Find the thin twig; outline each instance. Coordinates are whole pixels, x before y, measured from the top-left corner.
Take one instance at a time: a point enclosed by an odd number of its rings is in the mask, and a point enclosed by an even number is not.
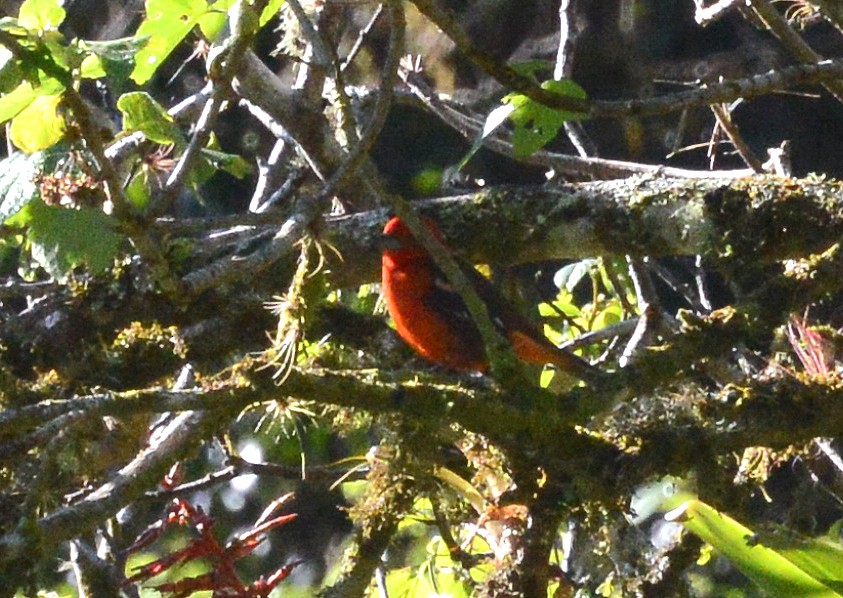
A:
[[[517,157],[511,142],[504,139],[500,133],[495,132],[484,139],[484,146],[492,150],[526,163],[550,167],[567,178],[582,179],[610,179],[623,178],[636,174],[658,174],[665,176],[683,178],[738,178],[753,175],[752,169],[704,171],[597,158],[586,158],[542,150],[536,152],[528,158]],[[410,73],[405,80],[410,89],[436,116],[472,142],[483,131],[483,122],[481,118],[467,115],[433,93],[429,86],[420,78]]]
[[[720,0],[709,6],[702,6],[702,0],[694,0],[697,7],[695,13],[695,19],[698,24],[704,27],[718,20],[726,14],[739,3],[745,0]]]
[[[790,25],[787,21],[768,0],[749,0],[749,4],[776,37],[797,60],[806,64],[818,64],[824,60],[822,56],[813,50],[805,41]],[[843,102],[843,82],[829,80],[821,83],[838,101]]]
[[[340,70],[344,72],[350,65],[356,57],[362,47],[365,40],[383,13],[384,5],[380,3],[375,10],[366,26],[361,30],[354,44],[348,53],[341,65]]]

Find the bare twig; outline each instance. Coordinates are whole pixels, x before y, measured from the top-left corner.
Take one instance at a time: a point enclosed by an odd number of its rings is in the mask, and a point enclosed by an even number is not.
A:
[[[512,143],[503,138],[503,134],[496,132],[484,138],[484,146],[492,150],[527,163],[549,167],[568,178],[579,180],[624,178],[635,174],[657,174],[670,177],[691,178],[737,178],[752,175],[752,169],[740,169],[725,171],[704,171],[597,158],[585,158],[541,150],[526,158],[516,157]],[[423,80],[410,74],[405,80],[412,92],[440,119],[471,141],[481,134],[483,127],[483,119],[479,116],[471,116],[464,113],[452,104],[438,97]]]
[[[187,147],[167,180],[163,194],[157,200],[160,204],[159,209],[166,208],[175,200],[194,165],[211,136],[224,101],[231,91],[231,83],[240,70],[244,55],[248,49],[257,31],[256,25],[259,14],[266,2],[262,1],[253,6],[245,3],[238,3],[229,14],[230,35],[224,39],[222,46],[212,49],[208,57],[209,97],[205,103]]]
[[[708,7],[702,5],[703,0],[694,0],[696,5],[695,18],[696,22],[702,26],[706,26],[718,20],[726,14],[732,9],[743,0],[719,0]]]
[[[815,5],[824,18],[830,22],[838,31],[843,32],[843,4],[834,0],[811,0],[811,4]]]
[[[560,28],[560,38],[554,71],[554,79],[558,81],[572,76],[574,63],[574,55],[580,32],[577,24],[577,0],[562,0],[559,10]],[[581,122],[570,120],[564,123],[564,130],[580,157],[585,158],[592,156],[597,156],[597,148],[593,141],[588,135]]]
[[[417,9],[441,29],[456,45],[460,52],[480,68],[498,81],[506,88],[517,91],[542,104],[555,108],[588,114],[590,110],[590,102],[581,99],[552,93],[538,86],[528,77],[518,73],[510,67],[503,64],[492,56],[476,47],[465,32],[460,28],[453,13],[439,5],[436,0],[412,0]]]
[[[748,0],[753,9],[772,32],[792,55],[805,64],[818,64],[824,60],[822,56],[813,50],[805,41],[790,25],[787,21],[768,0]],[[843,83],[829,79],[822,84],[838,101],[843,102]]]
[[[732,121],[731,112],[724,104],[711,104],[710,107],[715,116],[720,127],[727,136],[738,153],[747,165],[757,173],[763,172],[763,166],[760,160],[751,150],[745,142],[738,129],[737,125]]]
[[[343,61],[341,67],[341,71],[345,71],[354,60],[362,47],[366,38],[383,13],[383,4],[379,4],[373,13],[369,21],[366,25],[360,32],[354,44]]]

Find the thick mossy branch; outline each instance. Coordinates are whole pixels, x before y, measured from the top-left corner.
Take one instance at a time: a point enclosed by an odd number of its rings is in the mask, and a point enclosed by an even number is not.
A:
[[[439,223],[448,245],[473,262],[506,265],[555,259],[576,259],[598,256],[648,256],[705,255],[713,266],[721,257],[754,264],[801,257],[824,250],[836,242],[843,231],[843,186],[839,182],[815,178],[787,179],[770,175],[740,179],[699,180],[644,177],[570,185],[546,185],[538,187],[495,187],[469,194],[419,201],[413,205]],[[340,286],[351,286],[376,279],[380,261],[377,243],[387,213],[376,211],[326,221],[321,235],[347,259],[341,263],[331,259],[332,281]]]

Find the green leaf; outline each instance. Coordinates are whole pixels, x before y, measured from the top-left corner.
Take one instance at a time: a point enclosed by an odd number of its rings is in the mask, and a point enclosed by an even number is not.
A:
[[[14,90],[4,95],[0,96],[0,123],[7,121],[15,116],[32,103],[33,100],[40,95],[40,91],[35,89],[29,82],[22,82]]]
[[[588,258],[567,265],[563,267],[555,273],[553,280],[556,287],[560,289],[563,288],[569,292],[573,292],[574,289],[585,276],[588,276],[597,264],[597,260],[592,258]]]
[[[817,576],[786,557],[781,551],[772,549],[760,543],[752,531],[727,515],[694,498],[668,513],[664,518],[680,522],[684,527],[704,540],[729,559],[735,567],[764,590],[775,596],[810,596],[814,598],[840,598],[843,594],[834,591],[825,581],[825,575]],[[836,571],[843,571],[843,560],[836,563]]]
[[[837,537],[806,538],[786,529],[781,529],[773,533],[762,533],[757,536],[758,543],[777,551],[801,569],[839,593],[843,593],[843,547]]]
[[[0,20],[0,29],[18,37],[26,37],[28,33],[26,29],[19,24],[18,19],[11,17],[2,17]]]
[[[199,26],[202,33],[207,39],[212,41],[216,40],[225,25],[228,18],[228,10],[234,5],[237,0],[218,0],[211,4],[207,13],[200,18],[199,22]],[[275,16],[286,0],[270,0],[262,12],[259,21],[259,28],[265,25]]]
[[[150,194],[147,183],[147,177],[142,173],[137,173],[132,178],[130,182],[126,187],[125,192],[126,196],[129,200],[138,210],[143,211],[149,206]]]
[[[8,91],[15,89],[22,81],[23,76],[23,72],[17,59],[9,50],[4,47],[0,47],[0,95],[4,94]]]
[[[137,54],[135,67],[130,77],[139,85],[146,83],[174,49],[190,33],[200,18],[209,11],[207,3],[203,0],[146,0],[146,18],[141,24],[137,32],[138,37],[148,36],[148,43]]]
[[[64,20],[66,14],[59,1],[60,0],[25,0],[19,9],[18,24],[27,29],[39,31],[55,30]]]
[[[237,0],[219,0],[210,6],[208,12],[199,19],[199,26],[202,33],[208,40],[215,41],[223,30],[228,19],[228,11]]]
[[[7,225],[26,228],[26,236],[31,245],[33,258],[52,276],[58,279],[64,278],[76,267],[86,265],[94,272],[102,271],[112,264],[124,237],[116,232],[115,221],[101,211],[93,208],[71,209],[46,205],[41,199],[30,202],[14,216],[6,220]]]
[[[580,119],[586,116],[582,113],[555,109],[547,107],[521,94],[513,93],[504,97],[503,102],[514,107],[509,117],[515,126],[512,139],[516,156],[522,158],[528,157],[543,147],[557,135],[559,130],[567,121]],[[581,86],[570,80],[564,79],[559,81],[553,80],[544,82],[540,86],[546,90],[564,96],[585,99],[587,95]]]
[[[259,23],[261,27],[267,24],[278,12],[284,4],[286,0],[270,0],[264,9],[261,14]]]
[[[39,188],[34,182],[38,173],[53,170],[59,153],[38,152],[31,154],[17,152],[0,162],[0,222],[5,222],[7,218],[15,214],[25,205],[29,202],[40,197]]]
[[[62,99],[62,95],[39,95],[24,109],[15,116],[12,120],[9,133],[11,141],[24,152],[31,153],[49,148],[59,142],[64,136],[66,129],[65,119],[58,113],[57,109]]]
[[[234,176],[239,179],[241,179],[250,174],[253,170],[251,164],[241,156],[207,148],[202,148],[201,155],[217,170],[222,170]]]
[[[482,146],[485,139],[493,133],[509,118],[516,108],[511,104],[503,104],[490,112],[487,116],[482,130],[473,143],[471,148],[458,164],[457,170],[461,170],[466,165]]]
[[[136,36],[105,41],[82,41],[82,47],[90,53],[83,64],[82,69],[82,76],[86,78],[97,78],[107,75],[112,85],[116,87],[118,93],[124,88],[135,66],[136,56],[148,41],[149,37],[140,37]]]
[[[116,104],[123,116],[123,130],[128,133],[137,131],[142,133],[151,141],[162,144],[183,143],[183,138],[180,130],[164,107],[159,104],[148,94],[144,92],[133,92],[122,95]]]

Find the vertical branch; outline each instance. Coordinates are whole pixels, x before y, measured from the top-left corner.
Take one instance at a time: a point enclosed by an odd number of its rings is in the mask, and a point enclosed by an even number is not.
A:
[[[559,9],[560,31],[560,38],[553,78],[558,81],[572,76],[576,43],[580,34],[577,11],[577,0],[562,0]],[[587,133],[582,123],[575,121],[566,121],[563,126],[569,139],[582,158],[593,157],[598,155],[597,147]]]

